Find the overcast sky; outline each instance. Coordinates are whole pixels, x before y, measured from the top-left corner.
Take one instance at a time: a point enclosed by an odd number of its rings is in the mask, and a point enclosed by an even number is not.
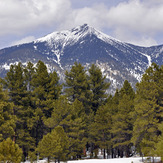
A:
[[[150,46],[154,45],[163,44],[163,0],[0,0],[0,48],[31,41],[55,31],[70,29],[79,25],[86,23],[91,26],[111,36],[120,40],[138,45],[145,46]]]

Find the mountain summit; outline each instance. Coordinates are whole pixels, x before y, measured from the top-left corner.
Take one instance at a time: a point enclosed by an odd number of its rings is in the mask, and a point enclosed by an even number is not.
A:
[[[136,82],[140,81],[142,75],[152,62],[155,62],[160,65],[163,64],[163,45],[150,47],[141,47],[126,43],[122,42],[107,35],[86,24],[76,27],[70,30],[66,30],[52,33],[44,37],[40,38],[35,41],[26,44],[18,45],[6,48],[0,50],[0,77],[4,76],[10,65],[19,62],[25,64],[29,61],[35,63],[39,60],[45,62],[50,72],[51,71],[56,71],[59,75],[61,79],[63,79],[65,70],[69,70],[75,61],[79,62],[87,68],[93,63],[100,67],[103,73],[106,77],[111,83],[111,88],[112,92],[116,88],[120,88],[123,84],[124,80],[128,80],[134,86]]]
[[[48,35],[37,40],[36,42],[44,42],[46,41],[50,44],[48,45],[54,44],[54,41],[57,41],[61,43],[65,43],[65,42],[70,45],[71,43],[71,46],[74,42],[75,43],[81,39],[84,39],[86,36],[91,35],[95,35],[100,39],[104,41],[109,41],[111,44],[112,40],[116,41],[116,39],[114,39],[90,26],[86,24],[84,24],[84,25],[76,27],[70,30],[67,30],[59,32],[54,32]]]

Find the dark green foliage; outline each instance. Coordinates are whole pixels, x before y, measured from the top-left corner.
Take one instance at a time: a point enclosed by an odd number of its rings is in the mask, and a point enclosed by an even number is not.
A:
[[[34,140],[31,136],[30,133],[30,129],[28,125],[29,119],[31,118],[32,110],[29,104],[30,104],[28,91],[27,90],[27,82],[25,82],[24,68],[23,67],[21,63],[17,64],[19,65],[11,65],[10,70],[7,74],[5,78],[4,85],[9,90],[9,94],[10,100],[14,105],[14,115],[16,115],[17,119],[16,124],[16,128],[14,138],[18,144],[23,150],[24,154],[24,156],[26,156],[28,151],[29,150],[34,148]]]
[[[127,157],[128,157],[130,153],[129,150],[132,144],[131,143],[131,139],[132,135],[133,125],[132,112],[134,111],[134,107],[133,102],[134,104],[134,98],[135,94],[134,91],[128,81],[125,81],[123,87],[120,91],[119,93],[119,97],[120,97],[117,103],[117,106],[114,104],[117,108],[116,107],[116,111],[112,116],[112,127],[111,132],[113,135],[112,139],[113,145],[113,147],[117,147],[121,152],[120,151],[120,156],[123,157],[123,151],[125,151]],[[115,99],[113,100],[116,100],[116,96]]]
[[[52,109],[50,106],[53,101],[53,100],[58,99],[59,96],[61,92],[62,87],[61,86],[59,83],[59,78],[56,73],[57,72],[50,73],[50,74],[48,73],[46,65],[41,61],[39,61],[36,66],[36,71],[35,75],[34,75],[32,80],[32,84],[34,88],[33,94],[34,94],[35,99],[35,103],[36,107],[41,109],[43,112],[45,117],[47,118],[51,116],[51,113]]]
[[[90,89],[92,93],[91,106],[92,104],[92,109],[95,113],[97,111],[99,107],[105,103],[107,96],[106,92],[108,89],[110,85],[110,84],[105,81],[106,77],[103,77],[101,70],[93,64],[92,65],[89,70],[89,81]]]
[[[10,140],[12,139],[19,145],[23,152],[23,161],[27,156],[31,161],[35,161],[38,154],[42,157],[47,157],[49,161],[53,159],[56,161],[65,160],[71,158],[78,159],[85,155],[85,151],[89,149],[91,153],[91,157],[93,156],[97,157],[98,150],[102,148],[104,159],[106,156],[106,152],[113,157],[117,157],[130,156],[131,152],[131,147],[134,143],[137,151],[147,156],[159,156],[163,158],[162,154],[163,130],[163,66],[160,67],[155,64],[148,68],[143,77],[141,82],[136,85],[136,95],[128,80],[125,81],[123,87],[115,92],[114,96],[108,96],[107,91],[109,84],[102,75],[102,71],[93,64],[87,72],[81,64],[76,62],[72,67],[70,72],[66,71],[65,76],[65,87],[64,91],[65,95],[61,96],[62,85],[59,84],[59,78],[56,72],[49,73],[45,64],[40,60],[35,67],[30,61],[25,68],[20,62],[18,65],[11,65],[10,69],[5,78],[0,80],[0,142],[1,140],[6,151],[12,143],[13,153],[19,148]],[[11,155],[7,153],[7,159],[9,160]],[[4,145],[8,141],[8,146]],[[12,138],[5,141],[6,138]],[[1,154],[3,152],[0,147]]]
[[[63,96],[62,98],[62,96],[57,100],[55,101],[53,105],[54,107],[51,118],[47,119],[47,120],[45,123],[48,127],[52,129],[57,126],[62,126],[67,134],[67,137],[68,135],[70,141],[69,152],[69,156],[71,156],[75,158],[82,155],[84,147],[85,147],[86,141],[84,137],[85,132],[86,128],[86,121],[87,115],[85,115],[85,111],[83,106],[81,102],[80,102],[76,99],[73,103],[69,103],[67,99]]]
[[[65,76],[66,83],[65,86],[65,92],[69,100],[69,101],[74,102],[75,100],[76,99],[83,103],[83,105],[85,108],[86,113],[89,114],[90,111],[90,107],[91,93],[87,79],[86,71],[85,71],[83,66],[79,63],[79,65],[76,61],[72,67],[70,72],[66,71]]]
[[[20,163],[22,158],[22,151],[16,143],[9,138],[7,138],[7,139],[0,143],[0,162],[16,163]]]
[[[16,125],[15,124],[16,120],[16,116],[14,115],[13,104],[8,101],[9,99],[7,92],[2,90],[2,86],[0,84],[0,141],[9,137],[12,138],[14,137],[15,133],[15,129]]]
[[[135,103],[135,120],[133,133],[133,137],[132,139],[135,144],[136,145],[140,147],[144,155],[150,155],[154,156],[155,152],[155,144],[156,144],[158,140],[158,136],[159,136],[161,132],[158,127],[161,122],[163,121],[162,117],[163,109],[162,98],[163,100],[163,70],[162,65],[160,69],[159,66],[155,64],[151,64],[153,65],[147,69],[145,74],[144,74],[141,82],[136,85],[137,89]]]
[[[109,149],[111,145],[110,143],[111,137],[111,132],[110,134],[112,124],[111,121],[111,115],[108,108],[108,105],[104,105],[106,106],[100,106],[96,113],[94,120],[94,121],[89,127],[89,136],[90,140],[88,140],[96,146],[97,147],[101,147],[99,148],[104,149],[104,157],[105,159],[106,155],[105,151]],[[93,149],[96,150],[98,149]]]
[[[59,79],[56,73],[48,73],[47,69],[43,62],[39,61],[37,64],[36,68],[34,68],[33,64],[29,62],[26,67],[23,67],[21,63],[17,65],[11,65],[10,70],[3,81],[3,87],[9,90],[9,99],[13,104],[14,110],[14,114],[17,118],[16,124],[16,128],[14,138],[21,148],[23,149],[24,157],[26,157],[29,151],[34,151],[35,147],[42,138],[43,134],[47,132],[46,128],[44,124],[44,119],[51,116],[52,106],[53,100],[58,98],[61,92],[62,87],[59,84]]]

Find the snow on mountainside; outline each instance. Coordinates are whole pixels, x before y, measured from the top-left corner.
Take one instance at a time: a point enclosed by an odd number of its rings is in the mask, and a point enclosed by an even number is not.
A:
[[[92,27],[91,27],[86,24],[84,24],[84,25],[76,27],[70,30],[60,31],[62,32],[54,32],[46,36],[36,40],[35,42],[48,42],[49,46],[53,47],[56,41],[57,42],[61,43],[63,46],[64,49],[65,45],[69,45],[69,46],[74,44],[80,39],[88,35],[95,35],[100,39],[104,41],[109,43],[110,44],[114,44],[114,42],[123,43],[103,33],[97,30]]]
[[[51,71],[56,71],[59,75],[62,81],[64,78],[64,73],[66,69],[69,70],[75,61],[79,62],[87,68],[93,63],[100,67],[104,75],[106,75],[107,80],[111,82],[111,89],[112,93],[116,88],[122,87],[124,80],[128,80],[134,86],[136,82],[140,81],[142,75],[145,71],[151,64],[153,61],[160,65],[163,63],[163,45],[152,47],[141,47],[130,44],[125,43],[115,39],[99,31],[94,28],[84,24],[84,25],[76,27],[70,30],[66,30],[58,32],[54,32],[33,42],[28,43],[7,48],[0,50],[0,76],[4,76],[10,65],[16,63],[20,61],[25,65],[29,61],[36,63],[39,59],[45,62],[50,72]]]

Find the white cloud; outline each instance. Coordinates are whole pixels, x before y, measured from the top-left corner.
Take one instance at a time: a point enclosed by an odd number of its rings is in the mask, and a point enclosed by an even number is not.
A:
[[[68,27],[70,28],[76,26],[81,25],[85,23],[86,23],[92,26],[100,29],[106,25],[105,21],[106,19],[105,15],[103,13],[107,12],[107,8],[102,4],[97,5],[93,5],[92,7],[86,7],[72,10],[69,14],[68,16],[67,14],[67,18],[63,23],[62,22],[60,26],[65,28]]]
[[[112,36],[123,41],[134,43],[145,46],[156,45],[157,43],[154,37],[156,35],[159,33],[163,33],[163,5],[162,0],[158,0],[157,2],[154,0],[128,0],[130,1],[125,1],[120,3],[116,6],[109,8],[105,5],[101,3],[90,6],[92,7],[87,7],[76,9],[75,9],[68,15],[66,20],[62,22],[61,26],[65,28],[68,27],[73,27],[80,24],[87,23],[99,29],[107,31],[112,31]],[[121,31],[122,32],[117,32],[117,31]]]
[[[134,32],[129,30],[125,28],[126,29],[120,28],[118,28],[114,30],[114,34],[116,37],[117,38],[122,41],[137,45],[146,46],[157,45],[157,44],[156,40],[151,37],[150,36],[145,34],[143,35],[138,33],[134,33]]]
[[[17,33],[17,34],[32,30],[41,27],[39,26],[43,26],[47,27],[49,25],[59,24],[65,17],[66,12],[70,9],[70,4],[69,0],[13,0],[4,0],[6,1],[0,0],[0,25],[1,23],[0,30],[0,35],[2,35],[10,33]]]
[[[27,37],[26,37],[20,40],[17,40],[11,43],[11,46],[16,45],[23,44],[24,43],[28,43],[34,41],[36,38],[33,36],[29,36]]]
[[[88,7],[76,8],[72,8],[71,3],[72,0],[7,0],[0,0],[0,37],[4,36],[8,34],[13,34],[20,35],[26,38],[25,33],[28,33],[28,35],[35,35],[39,29],[53,28],[55,30],[69,29],[76,26],[86,23],[105,32],[110,34],[118,39],[128,42],[134,42],[140,45],[150,45],[156,44],[155,37],[159,33],[163,34],[163,5],[162,0],[124,0],[116,0],[116,5],[118,1],[121,2],[117,5],[112,7],[105,4],[109,1],[92,0],[92,5],[85,5]],[[42,35],[47,34],[43,33]]]
[[[149,7],[147,2],[141,2],[138,0],[132,0],[128,2],[121,3],[117,6],[110,9],[107,14],[108,14],[108,19],[110,20],[110,24],[107,24],[113,26],[126,27],[126,28],[140,32],[144,32],[145,33],[150,32],[154,32],[163,31],[163,27],[162,29],[163,23],[163,18],[162,20],[163,14],[163,3],[160,3],[160,5],[154,5]]]

